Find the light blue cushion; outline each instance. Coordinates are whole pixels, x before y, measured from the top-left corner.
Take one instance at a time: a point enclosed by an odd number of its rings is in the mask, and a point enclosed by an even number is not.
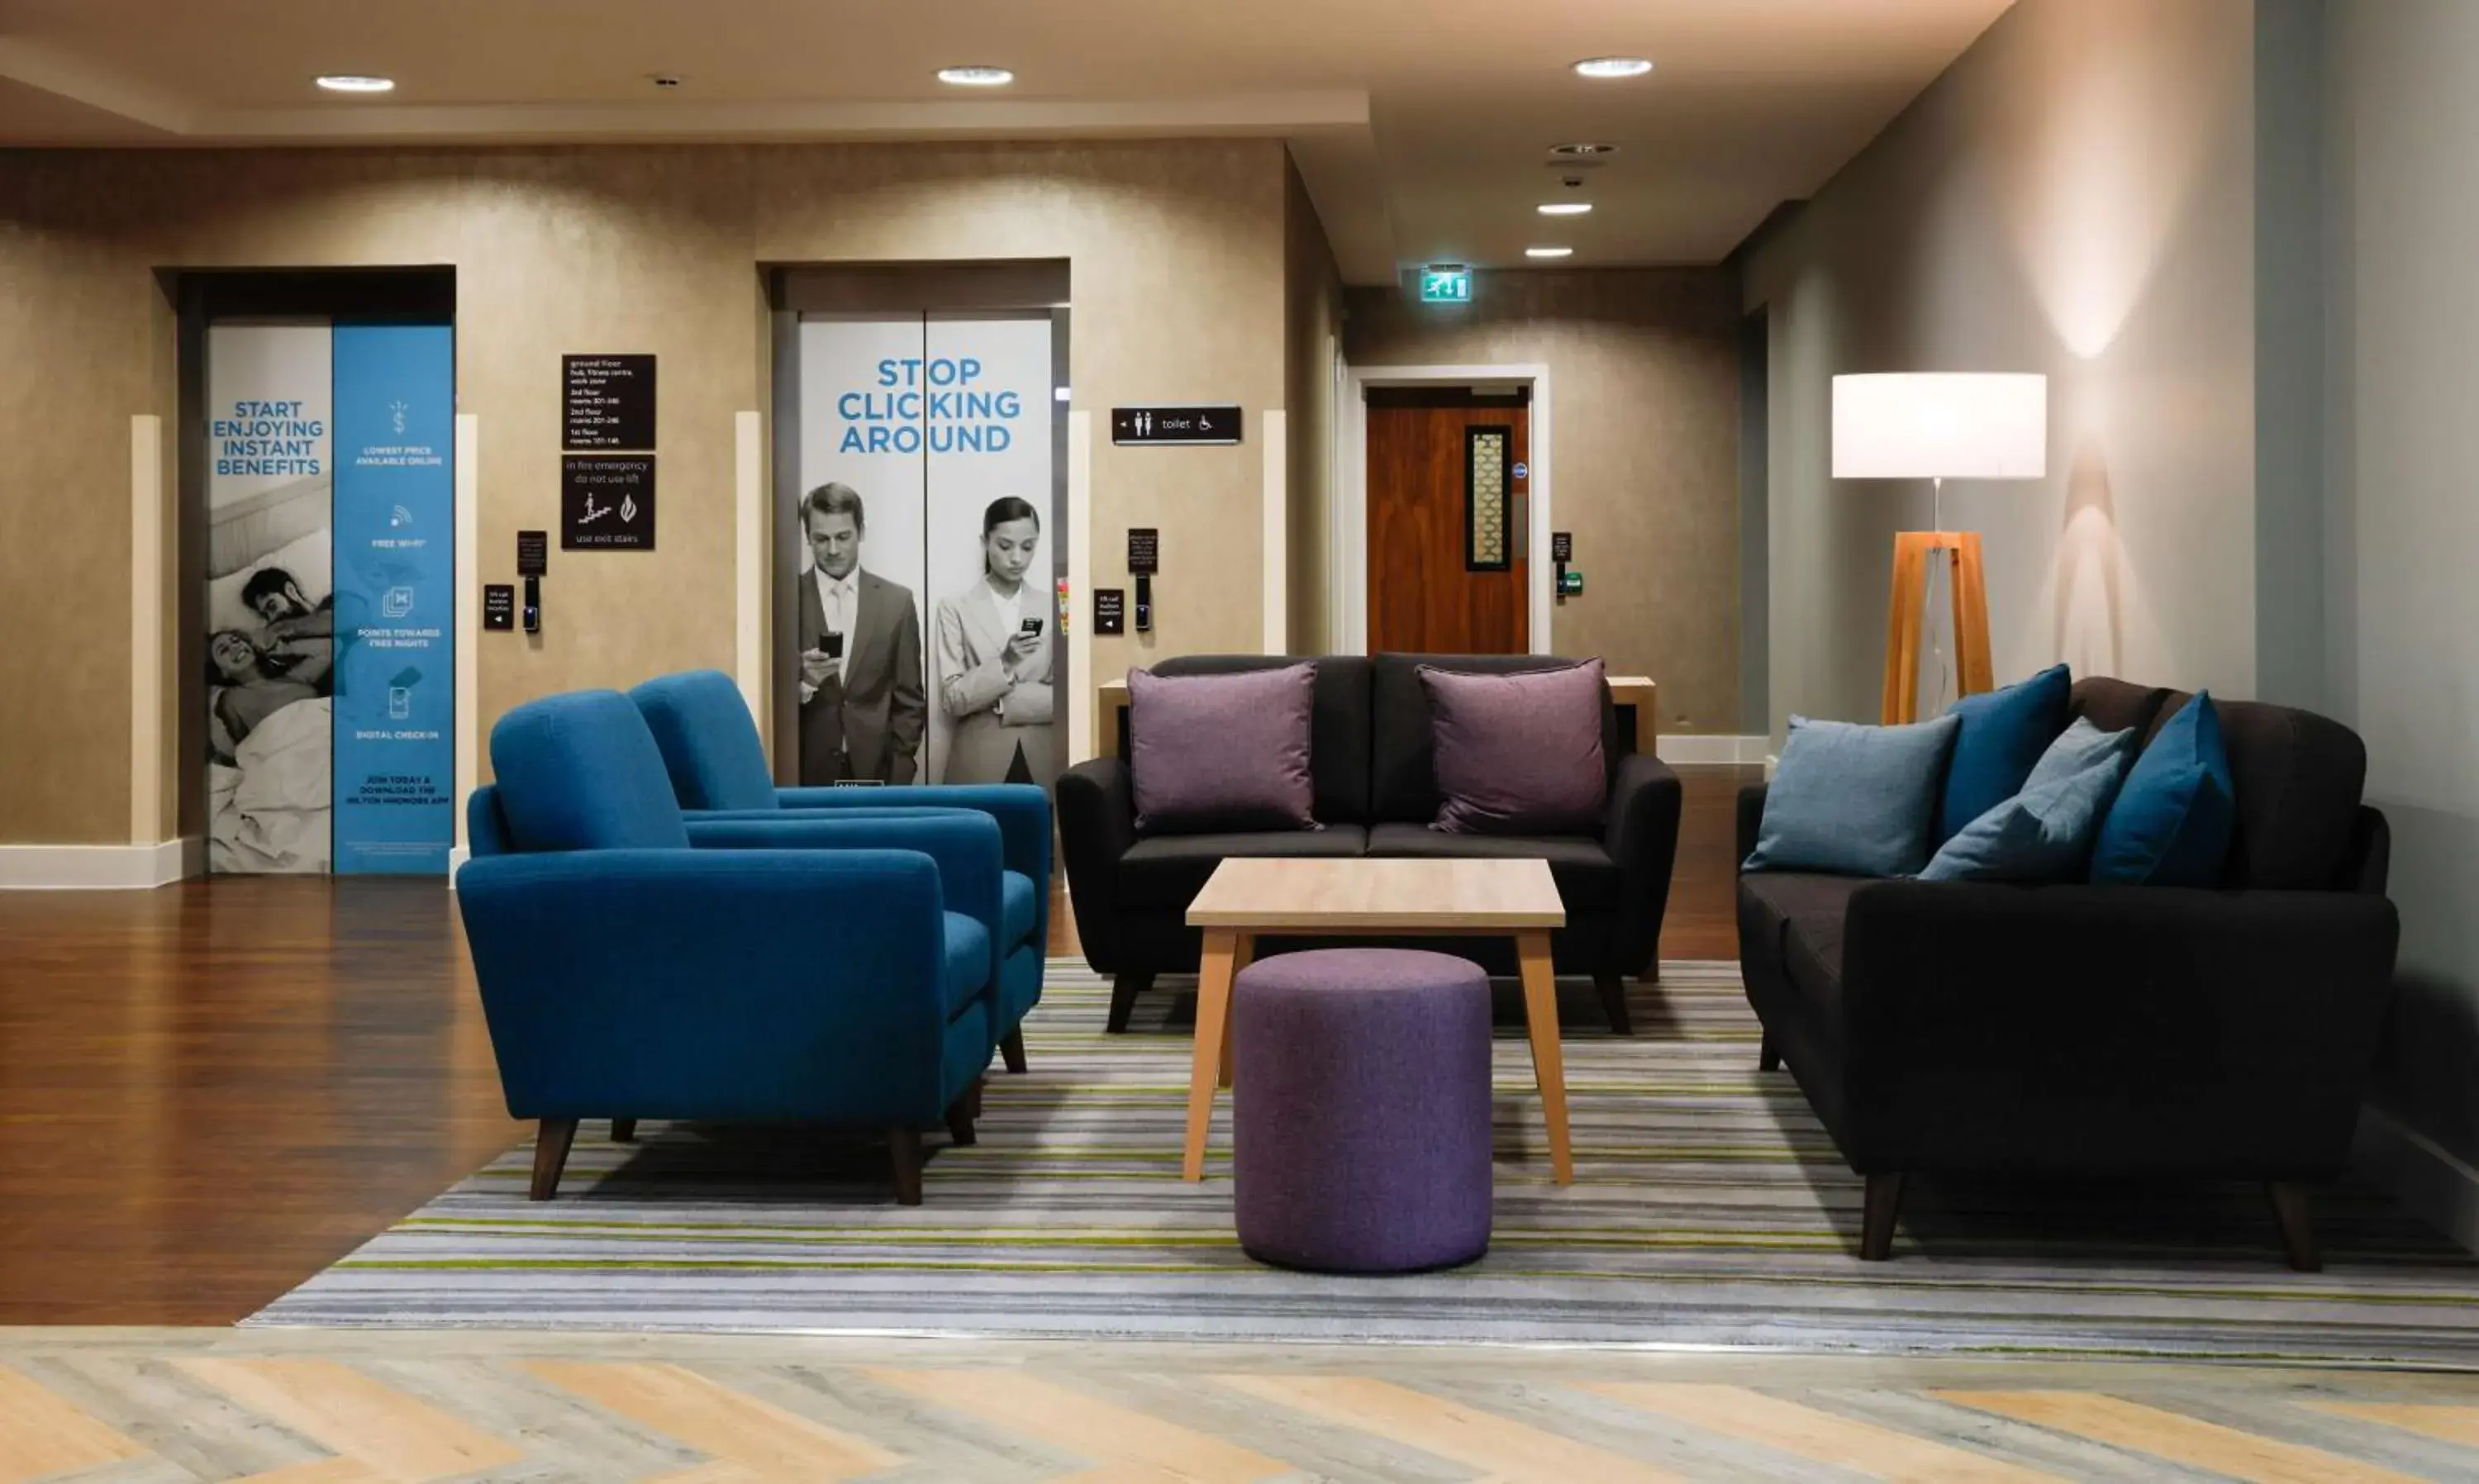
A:
[[[2124,769],[2121,757],[2109,755],[2090,763],[2083,771],[2050,779],[1983,813],[1947,842],[1920,874],[1922,880],[2042,883],[2077,880],[2082,876],[2103,820],[2121,784]]]
[[[2103,731],[2087,718],[2079,717],[2048,747],[2024,781],[2023,793],[2072,777],[2105,760],[2117,764],[2121,783],[2125,769],[2134,753],[2136,740],[2134,729]]]
[[[512,849],[521,853],[626,848],[688,849],[690,840],[660,754],[635,705],[616,691],[560,693],[523,704],[506,712],[494,727],[489,741],[498,803]]]
[[[758,731],[735,681],[719,671],[706,670],[667,676],[641,683],[627,694],[644,717],[661,754],[681,808],[699,810],[777,809],[779,800]]]
[[[975,917],[952,911],[944,912],[944,961],[946,1003],[951,1019],[981,999],[983,990],[988,985],[993,968],[987,931]]]
[[[1946,840],[1991,809],[2022,792],[2031,770],[2064,728],[2072,682],[2068,666],[2060,663],[2012,686],[1958,699],[1946,712],[1960,723],[1947,770],[1938,811],[1937,839]]]
[[[2199,691],[2157,732],[2138,756],[2104,824],[2094,849],[2090,878],[2096,883],[2205,886],[2219,884],[2234,828],[2234,786],[2216,712],[2208,692]]]
[[[1032,937],[1037,919],[1035,887],[1030,877],[1014,870],[1004,873],[1002,887],[1001,933],[1005,945],[1011,949]]]
[[[1951,715],[1927,723],[1883,728],[1793,717],[1775,780],[1768,791],[1756,847],[1742,867],[1747,871],[1803,871],[1864,876],[1906,876],[1918,872],[1930,858],[1930,837],[1944,767],[1960,722]]]

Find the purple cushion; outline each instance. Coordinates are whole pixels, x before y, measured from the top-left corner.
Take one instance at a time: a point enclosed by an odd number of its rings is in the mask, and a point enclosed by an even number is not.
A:
[[[1139,834],[1316,829],[1309,757],[1315,666],[1303,663],[1280,669],[1163,678],[1140,669],[1130,672],[1130,763]]]
[[[1598,659],[1558,669],[1524,673],[1470,674],[1423,666],[1418,671],[1432,707],[1436,778],[1443,803],[1432,828],[1450,832],[1484,834],[1550,834],[1591,832],[1599,829],[1607,799],[1607,764],[1602,745],[1603,666]]]

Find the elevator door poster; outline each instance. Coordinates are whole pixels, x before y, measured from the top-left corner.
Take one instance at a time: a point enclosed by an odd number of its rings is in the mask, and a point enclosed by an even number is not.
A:
[[[802,431],[799,527],[800,776],[802,782],[1051,782],[1057,772],[1055,587],[1061,561],[1055,531],[1051,321],[1046,316],[979,319],[907,317],[805,320],[801,326]]]
[[[453,331],[444,324],[345,324],[334,331],[335,524],[341,646],[335,694],[335,869],[340,873],[445,874],[454,825],[453,672]]]
[[[444,873],[452,831],[452,332],[449,327],[243,321],[211,324],[206,337],[208,478],[206,639],[208,865],[217,873]]]
[[[213,323],[206,333],[207,537],[205,613],[208,869],[219,873],[324,873],[331,864],[331,712],[334,682],[330,331],[325,321]]]

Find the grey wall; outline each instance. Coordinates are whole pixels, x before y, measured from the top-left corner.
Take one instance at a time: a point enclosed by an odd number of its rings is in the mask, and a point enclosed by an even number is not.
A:
[[[2393,828],[2391,894],[2402,912],[2401,990],[2374,1101],[2467,1164],[2479,1164],[2479,500],[2472,497],[2479,460],[2479,276],[2471,270],[2479,216],[2479,10],[2470,0],[2334,0],[2329,9],[2326,253],[2328,281],[2325,555],[2327,677],[2335,709],[2367,740],[2370,794]]]
[[[1930,523],[1928,486],[1829,478],[1829,382],[1835,372],[1941,370],[2043,371],[2051,378],[2050,467],[2046,480],[1949,486],[1946,524],[1983,533],[1996,670],[2002,682],[2063,658],[2078,670],[2247,696],[2258,686],[2254,0],[2021,0],[1796,217],[1747,255],[1746,301],[1769,308],[1769,704],[1776,739],[1790,712],[1873,720],[1878,706],[1893,534]]]

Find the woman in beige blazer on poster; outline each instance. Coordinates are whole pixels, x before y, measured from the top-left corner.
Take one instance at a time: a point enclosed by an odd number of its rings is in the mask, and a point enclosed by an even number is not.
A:
[[[939,601],[934,621],[939,701],[951,724],[941,782],[952,783],[1031,781],[1048,788],[1057,774],[1053,743],[1052,634],[1046,583],[1029,581],[1040,541],[1039,515],[1031,503],[1013,496],[993,500],[984,512],[982,540],[985,572],[973,585]]]

